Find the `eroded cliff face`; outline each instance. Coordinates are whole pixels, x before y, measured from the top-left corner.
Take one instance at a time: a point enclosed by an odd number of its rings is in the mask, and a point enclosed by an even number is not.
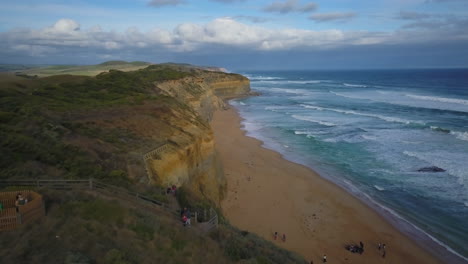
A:
[[[185,78],[181,80],[169,81],[163,83],[159,83],[155,86],[166,94],[176,98],[183,103],[187,104],[205,120],[211,120],[212,115],[215,110],[225,107],[224,99],[245,96],[250,93],[250,81],[243,76],[236,74],[230,74],[219,72],[197,71],[195,76]]]
[[[226,182],[218,156],[215,150],[215,144],[212,131],[208,124],[215,110],[225,107],[223,99],[248,95],[250,91],[250,83],[248,79],[240,75],[215,72],[200,71],[192,76],[179,80],[165,82],[156,84],[157,89],[161,92],[172,97],[189,106],[189,111],[193,111],[195,115],[200,119],[195,122],[184,122],[187,116],[182,114],[175,117],[171,122],[180,128],[173,131],[166,143],[155,149],[146,161],[148,174],[152,182],[165,186],[175,185],[187,187],[192,193],[200,198],[208,199],[217,205],[223,197],[226,187]]]

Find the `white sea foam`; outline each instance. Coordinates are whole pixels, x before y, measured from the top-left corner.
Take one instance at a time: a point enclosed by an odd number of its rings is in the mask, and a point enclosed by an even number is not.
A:
[[[313,138],[314,136],[311,132],[305,131],[295,131],[294,133],[297,135],[304,135],[308,138]]]
[[[397,105],[401,105],[413,107],[432,109],[448,110],[455,111],[468,112],[468,100],[464,99],[460,99],[440,97],[428,96],[424,96],[409,94],[405,94],[397,92],[387,92],[387,94],[383,94],[381,91],[373,90],[368,91],[354,92],[352,93],[329,91],[330,93],[341,97],[358,100],[367,100],[375,102],[382,102]]]
[[[326,126],[336,126],[336,124],[330,122],[319,120],[313,119],[309,117],[305,116],[296,115],[292,115],[293,118],[299,120],[311,122],[320,124]]]
[[[364,99],[371,100],[367,98],[365,98],[354,96],[347,95],[345,94],[332,91],[328,91],[331,93],[338,96],[352,99]]]
[[[317,84],[322,82],[319,80],[305,80],[303,81],[286,81],[287,83],[294,84]]]
[[[375,137],[370,136],[366,135],[361,135],[362,138],[366,140],[374,141],[378,139]]]
[[[269,80],[278,80],[285,79],[280,77],[264,76],[253,76],[248,78],[251,80],[256,80],[260,81]]]
[[[405,96],[415,99],[422,100],[433,101],[447,103],[460,104],[464,105],[468,105],[468,100],[459,99],[453,98],[440,97],[432,96],[426,96],[409,94],[405,94]]]
[[[367,87],[366,85],[356,84],[343,83],[344,86],[351,87],[358,87],[363,88]]]
[[[403,119],[395,117],[392,117],[381,115],[366,113],[357,112],[352,110],[346,110],[330,108],[326,108],[315,106],[301,104],[305,108],[319,110],[319,111],[323,111],[323,110],[352,115],[364,116],[369,117],[380,119],[389,122],[393,122],[407,124],[413,123],[418,124],[425,125],[425,123],[421,121],[416,121]]]
[[[242,105],[247,105],[243,102],[239,102],[241,106]]]
[[[312,109],[320,111],[326,110],[326,109],[321,107],[310,105],[302,104],[299,106],[301,106],[307,109]]]
[[[271,91],[287,93],[293,94],[304,95],[310,94],[305,90],[301,89],[290,89],[276,88],[272,88]]]
[[[430,126],[431,130],[438,131],[436,132],[441,132],[450,134],[454,136],[458,139],[465,141],[468,141],[468,132],[453,131],[453,130],[443,128],[436,126]]]
[[[385,189],[384,188],[377,185],[373,185],[375,186],[373,187],[379,191],[384,191]]]
[[[287,109],[287,107],[283,106],[267,106],[263,109],[274,112],[279,112],[279,110],[283,109]]]
[[[450,134],[454,135],[457,138],[461,140],[468,141],[468,132],[462,132],[454,131],[450,131]]]

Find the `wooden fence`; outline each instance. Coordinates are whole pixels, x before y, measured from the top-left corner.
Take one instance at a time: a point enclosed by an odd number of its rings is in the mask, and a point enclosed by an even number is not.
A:
[[[3,205],[4,209],[0,211],[0,231],[7,230],[11,230],[16,228],[23,224],[29,223],[34,221],[44,216],[45,214],[45,209],[43,200],[41,195],[35,192],[28,190],[22,190],[20,191],[4,192],[0,193],[0,201]],[[27,199],[27,203],[18,207],[18,211],[15,204],[16,200],[16,195],[20,193]]]
[[[144,205],[156,206],[175,214],[179,213],[171,210],[167,203],[162,202],[142,194],[119,187],[103,183],[93,179],[83,180],[39,180],[0,180],[0,187],[6,187],[10,186],[21,187],[34,187],[41,188],[41,187],[60,190],[89,190],[109,193],[114,196],[118,196],[126,199],[131,198]],[[208,232],[218,227],[218,216],[216,212],[212,207],[209,211],[209,219],[206,223],[207,228],[204,231]],[[33,217],[38,214],[37,208],[28,211],[27,217]],[[19,192],[23,193],[31,193],[28,191],[14,191],[15,195]],[[9,223],[9,218],[5,214],[5,223]],[[194,210],[195,214],[195,220],[200,213]],[[0,225],[2,225],[3,220],[0,220]],[[203,218],[207,220],[207,217]],[[206,216],[206,209],[205,214]]]
[[[153,172],[149,164],[150,160],[155,159],[161,159],[161,153],[166,151],[170,146],[169,144],[165,143],[156,148],[155,149],[148,152],[143,155],[143,160],[145,167],[145,169],[149,178],[149,179],[153,179]]]
[[[208,223],[205,232],[209,232],[213,230],[218,228],[218,216],[216,212],[213,208],[210,208],[210,218],[207,223]]]

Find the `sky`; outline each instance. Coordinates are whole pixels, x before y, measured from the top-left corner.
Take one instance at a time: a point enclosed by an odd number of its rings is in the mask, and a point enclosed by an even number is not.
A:
[[[468,0],[255,0],[70,0],[66,1],[50,0],[26,0],[16,1],[0,0],[0,64],[94,64],[110,60],[144,61],[156,63],[175,62],[224,67],[231,70],[364,69],[409,68],[468,68]]]

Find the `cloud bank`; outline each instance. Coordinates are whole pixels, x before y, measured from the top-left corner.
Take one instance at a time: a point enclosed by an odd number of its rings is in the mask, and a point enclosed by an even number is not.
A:
[[[415,20],[405,28],[393,32],[326,30],[314,30],[291,28],[275,29],[241,23],[233,18],[226,17],[216,19],[205,24],[186,23],[177,25],[172,31],[158,28],[142,31],[133,27],[121,32],[104,30],[98,26],[83,29],[78,22],[70,19],[61,19],[51,26],[40,29],[14,29],[0,33],[0,57],[3,61],[24,59],[30,61],[37,57],[38,61],[51,60],[59,60],[63,63],[82,60],[87,61],[92,60],[118,58],[122,59],[127,58],[145,60],[172,60],[189,61],[191,57],[194,63],[219,64],[218,60],[229,60],[241,64],[256,58],[267,61],[279,54],[297,54],[296,60],[299,62],[311,54],[326,54],[331,57],[339,51],[360,49],[366,52],[372,47],[393,47],[396,51],[397,47],[412,45],[423,45],[437,47],[441,54],[446,51],[441,47],[453,45],[466,46],[468,42],[467,20],[453,18],[435,21],[440,26],[415,24],[416,23],[428,23],[432,21]],[[456,58],[468,58],[461,55]],[[291,59],[294,57],[283,55]],[[210,57],[216,61],[209,61]]]

